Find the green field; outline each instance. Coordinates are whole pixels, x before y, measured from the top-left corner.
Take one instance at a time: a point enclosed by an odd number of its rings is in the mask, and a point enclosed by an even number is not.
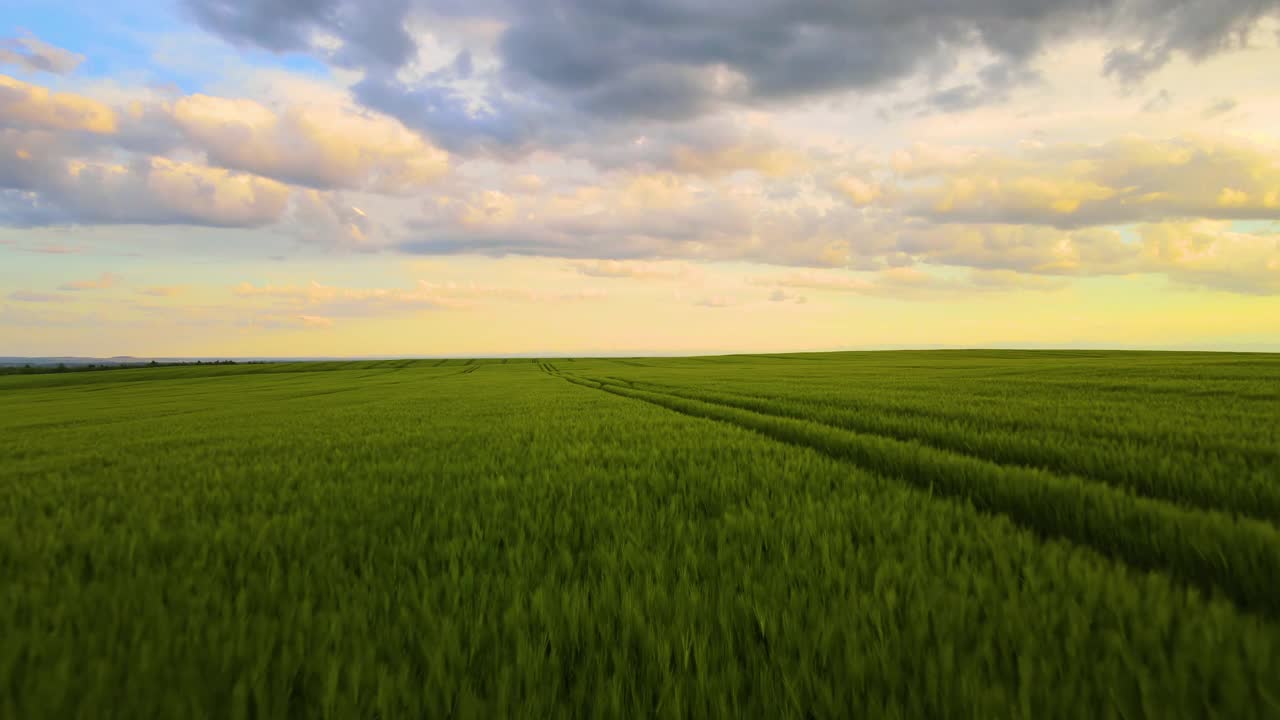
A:
[[[662,359],[440,360],[179,367],[0,377],[0,718],[390,718],[503,717],[1280,718],[1280,355],[1182,353],[937,351]]]

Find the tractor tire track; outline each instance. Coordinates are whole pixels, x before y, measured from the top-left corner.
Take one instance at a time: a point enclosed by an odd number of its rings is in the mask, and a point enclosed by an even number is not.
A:
[[[1280,526],[1280,486],[1258,480],[1255,475],[1265,473],[1265,468],[1249,468],[1247,463],[1224,471],[1222,483],[1204,484],[1201,477],[1188,469],[1201,459],[1181,450],[1170,449],[1161,459],[1173,459],[1165,467],[1172,477],[1140,474],[1151,468],[1133,469],[1089,457],[1071,443],[1056,448],[1017,443],[1015,430],[1002,428],[959,434],[951,425],[973,422],[973,418],[960,419],[880,410],[885,418],[840,411],[828,406],[808,414],[795,406],[806,401],[779,396],[685,388],[609,376],[582,376],[593,381],[722,405],[770,415],[812,422],[839,429],[923,444],[937,449],[1006,465],[1042,469],[1060,474],[1074,474],[1148,497],[1192,508],[1235,513]],[[1012,439],[1001,444],[1001,430]]]
[[[1210,593],[1221,593],[1243,609],[1280,620],[1280,591],[1274,581],[1280,574],[1280,533],[1267,524],[1248,519],[1234,519],[1222,513],[1185,509],[1162,501],[1139,497],[1101,484],[1039,470],[1008,466],[887,437],[852,432],[815,423],[562,375],[566,382],[655,405],[686,415],[727,423],[784,443],[813,449],[837,459],[937,494],[973,504],[978,510],[1002,515],[1042,536],[1061,538],[1095,550],[1139,569],[1161,571]]]

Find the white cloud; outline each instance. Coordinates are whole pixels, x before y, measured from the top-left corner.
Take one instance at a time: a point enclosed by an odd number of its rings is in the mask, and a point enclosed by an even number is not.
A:
[[[28,71],[58,74],[67,74],[72,72],[84,62],[85,56],[49,44],[30,34],[25,34],[18,37],[0,39],[0,65],[16,65]]]

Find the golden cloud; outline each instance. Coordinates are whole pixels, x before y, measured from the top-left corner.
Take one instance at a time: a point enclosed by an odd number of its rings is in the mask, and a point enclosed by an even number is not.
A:
[[[1229,223],[1210,221],[1191,222],[1150,224],[1139,227],[1145,264],[1150,270],[1163,272],[1178,282],[1220,288],[1248,294],[1280,294],[1280,233],[1232,231]]]
[[[1280,149],[1235,139],[1182,138],[1163,140],[1130,137],[1095,145],[1031,145],[1019,154],[985,151],[939,153],[934,149],[916,149],[895,159],[903,208],[909,213],[944,222],[995,222],[1073,227],[1191,218],[1253,219],[1275,217],[1280,208]]]
[[[188,163],[177,162],[164,158],[152,158],[145,171],[145,187],[159,204],[187,217],[213,224],[248,225],[265,223],[279,218],[285,209],[289,195],[289,187],[271,179]]]
[[[40,129],[84,131],[101,134],[115,133],[118,128],[116,113],[108,106],[90,98],[70,93],[54,93],[46,88],[26,83],[0,74],[0,123]]]
[[[749,143],[742,143],[724,147],[710,148],[700,148],[685,146],[676,148],[673,152],[674,168],[682,173],[713,176],[741,171],[752,171],[767,177],[783,177],[803,170],[807,164],[802,155],[782,147]]]
[[[317,105],[290,107],[280,113],[254,100],[192,95],[174,102],[171,115],[195,147],[204,150],[211,163],[315,188],[357,188],[393,194],[424,186],[449,170],[448,154],[428,144],[394,120],[357,113],[344,108]]]

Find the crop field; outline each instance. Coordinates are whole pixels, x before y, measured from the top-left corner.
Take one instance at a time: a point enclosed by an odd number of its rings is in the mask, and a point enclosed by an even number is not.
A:
[[[457,717],[1280,718],[1280,355],[1056,351],[935,351],[686,358],[431,360],[167,367],[0,377],[0,718],[440,718]]]

